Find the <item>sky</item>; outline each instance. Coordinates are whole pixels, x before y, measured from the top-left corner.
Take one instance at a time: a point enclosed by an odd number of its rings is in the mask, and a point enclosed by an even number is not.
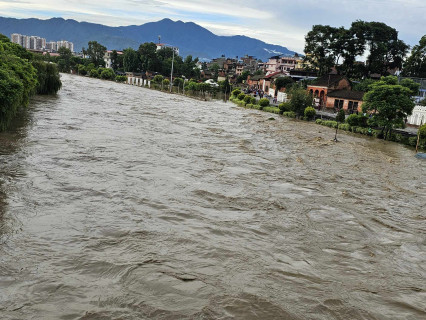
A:
[[[315,24],[330,25],[336,27],[344,26],[348,28],[352,22],[358,20],[383,22],[399,31],[399,38],[412,46],[417,44],[422,36],[426,34],[426,0],[261,0],[134,0],[85,0],[20,0],[6,1],[0,0],[0,16],[18,18],[35,18],[46,19],[58,17],[115,26],[138,25],[167,18],[188,22],[192,21],[219,35],[244,35],[262,40],[268,43],[281,45],[298,52],[303,53],[304,37]]]

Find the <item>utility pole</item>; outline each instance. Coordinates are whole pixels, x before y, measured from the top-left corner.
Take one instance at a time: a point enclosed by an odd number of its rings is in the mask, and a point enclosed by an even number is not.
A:
[[[171,69],[170,84],[170,93],[172,92],[173,82],[172,83],[173,79],[173,75],[174,61],[174,55],[175,51],[173,46],[172,49],[173,53],[172,64]]]

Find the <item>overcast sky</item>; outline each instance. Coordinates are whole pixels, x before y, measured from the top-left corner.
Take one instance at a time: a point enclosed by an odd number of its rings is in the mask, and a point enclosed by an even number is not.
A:
[[[304,42],[304,37],[314,24],[327,24],[333,26],[350,26],[351,22],[359,19],[367,21],[377,21],[386,23],[399,31],[399,37],[411,46],[417,44],[422,36],[426,33],[426,0],[266,0],[261,1],[255,0],[122,0],[115,1],[109,0],[20,0],[6,1],[0,0],[0,15],[4,17],[25,18],[34,17],[44,19],[55,17],[60,17],[114,26],[131,25],[138,25],[165,18],[169,18],[173,20],[192,21],[219,35],[244,35],[256,38],[266,42],[285,46],[292,50],[303,52]]]

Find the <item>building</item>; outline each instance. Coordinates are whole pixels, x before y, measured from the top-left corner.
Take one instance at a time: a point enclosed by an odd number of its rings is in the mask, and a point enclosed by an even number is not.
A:
[[[413,110],[412,115],[407,118],[407,123],[415,126],[419,126],[425,124],[426,124],[426,106],[424,106],[416,105],[414,109]]]
[[[176,55],[179,55],[179,48],[177,47],[171,46],[166,44],[158,43],[157,45],[156,43],[157,51],[158,51],[165,48],[170,48],[174,51]]]
[[[112,69],[112,58],[111,60],[113,50],[109,50],[105,52],[104,59],[105,63],[105,67],[108,68]],[[121,51],[117,51],[118,56],[119,55],[121,55],[124,53]]]
[[[40,37],[36,36],[29,36],[15,33],[11,34],[11,42],[18,44],[27,49],[41,51],[56,52],[60,47],[64,47],[70,49],[74,53],[74,44],[71,42],[62,40],[60,41],[55,41],[47,42],[45,38]]]
[[[302,59],[301,59],[297,54],[292,57],[288,57],[276,56],[271,57],[265,65],[266,70],[267,74],[269,73],[273,73],[280,72],[288,75],[291,70],[295,69],[298,64]]]
[[[319,109],[326,106],[327,96],[328,93],[335,90],[351,90],[351,85],[348,79],[344,76],[340,75],[328,74],[314,81],[312,84],[308,85],[307,90],[313,95],[314,99],[314,105]]]
[[[336,110],[343,109],[346,113],[350,114],[355,113],[362,112],[363,97],[365,93],[360,91],[355,91],[343,89],[344,90],[336,90],[332,91],[327,94],[326,104],[326,108],[332,110],[330,109]]]

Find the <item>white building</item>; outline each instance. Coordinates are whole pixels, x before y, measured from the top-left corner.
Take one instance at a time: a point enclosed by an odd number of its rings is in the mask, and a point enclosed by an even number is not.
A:
[[[414,109],[412,115],[407,118],[407,123],[413,125],[419,126],[426,123],[426,106],[421,106],[417,105]]]
[[[109,50],[105,52],[104,59],[105,63],[105,67],[108,68],[112,69],[112,63],[111,56],[113,51],[111,50]],[[121,55],[124,53],[120,51],[117,51],[118,56],[119,55]]]
[[[165,48],[169,48],[173,49],[176,55],[179,55],[179,49],[178,47],[174,47],[169,45],[159,43],[155,45],[157,46],[157,50],[158,51]]]

